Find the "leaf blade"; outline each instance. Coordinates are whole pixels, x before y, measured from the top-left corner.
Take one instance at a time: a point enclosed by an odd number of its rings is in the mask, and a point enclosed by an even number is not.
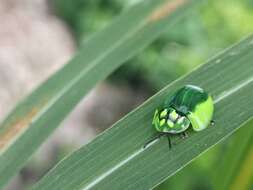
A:
[[[52,170],[40,181],[31,189],[36,190],[52,189],[56,190],[60,189],[64,190],[106,189],[148,189],[152,188],[163,181],[168,177],[172,175],[196,157],[223,139],[231,134],[247,121],[252,119],[253,111],[253,101],[250,97],[253,92],[253,81],[251,61],[253,57],[252,45],[253,35],[229,49],[211,60],[206,64],[168,86],[151,98],[138,108],[123,118],[111,128],[100,135],[92,142],[75,152],[70,156],[65,159]],[[202,132],[196,133],[191,133],[189,138],[183,141],[173,136],[174,142],[179,143],[169,152],[166,139],[156,141],[145,149],[143,149],[143,145],[155,135],[155,131],[151,128],[152,116],[156,107],[162,105],[165,98],[172,95],[178,88],[186,84],[191,84],[198,85],[202,87],[212,94],[215,101],[215,119],[217,127],[207,129]],[[235,117],[240,113],[240,118]]]
[[[125,61],[134,55],[154,40],[167,27],[174,23],[183,12],[175,9],[177,8],[181,9],[189,6],[194,1],[188,0],[176,0],[172,1],[162,0],[149,0],[140,3],[127,11],[114,22],[111,26],[106,28],[82,45],[81,49],[71,61],[62,69],[49,79],[20,104],[16,108],[2,124],[0,128],[0,190],[14,174],[20,168],[30,156],[39,146],[53,131],[86,93],[98,82],[102,80]],[[159,19],[149,22],[149,16],[158,11],[166,5],[167,9]],[[171,2],[180,2],[177,4],[173,4],[174,9],[170,9]],[[168,26],[163,25],[166,22]]]
[[[237,189],[238,187],[242,189],[249,189],[245,186],[250,185],[251,180],[249,179],[252,175],[250,161],[253,157],[252,156],[252,148],[253,130],[252,126],[253,122],[251,120],[244,128],[239,130],[234,136],[231,140],[232,141],[227,148],[222,152],[223,160],[219,165],[218,169],[213,173],[214,179],[214,186],[216,190],[223,189]]]

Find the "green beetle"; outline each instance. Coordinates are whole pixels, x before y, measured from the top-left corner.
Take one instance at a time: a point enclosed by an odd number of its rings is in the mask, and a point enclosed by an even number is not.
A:
[[[164,106],[160,109],[156,109],[153,119],[152,123],[155,129],[160,133],[159,136],[166,134],[178,134],[182,133],[185,137],[185,131],[191,126],[194,131],[200,131],[208,127],[212,123],[213,123],[212,119],[214,110],[214,104],[211,96],[207,93],[201,88],[197,86],[191,85],[186,85],[180,89],[170,98],[166,100]],[[171,145],[170,140],[168,135],[169,144]]]

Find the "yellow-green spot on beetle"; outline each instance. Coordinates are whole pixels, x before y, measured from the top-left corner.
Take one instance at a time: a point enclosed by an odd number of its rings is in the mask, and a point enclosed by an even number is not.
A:
[[[167,126],[168,124],[169,128],[173,128],[174,127],[174,123],[170,120],[167,120]]]
[[[169,117],[171,121],[175,121],[178,117],[178,115],[176,111],[175,110],[171,110],[173,111],[169,114]]]
[[[161,128],[165,123],[167,121],[165,119],[161,119],[163,120],[160,120],[159,124]]]
[[[166,110],[165,108],[160,114],[161,119],[162,118],[166,116],[168,112],[167,108]]]
[[[186,85],[177,91],[173,96],[169,97],[166,100],[162,108],[159,108],[155,110],[154,118],[152,123],[155,129],[159,134],[158,138],[166,134],[177,134],[183,133],[185,137],[185,132],[190,126],[195,131],[200,131],[205,129],[214,121],[212,121],[214,109],[214,104],[211,96],[201,88],[197,86],[191,85]],[[168,137],[170,148],[171,144],[170,140],[169,135],[167,135]]]

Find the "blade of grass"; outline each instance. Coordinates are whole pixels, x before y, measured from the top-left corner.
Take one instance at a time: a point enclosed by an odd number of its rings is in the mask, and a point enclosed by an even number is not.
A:
[[[150,189],[162,182],[167,178],[175,173],[199,155],[226,137],[230,135],[253,116],[253,99],[251,98],[253,93],[253,68],[252,64],[253,54],[253,35],[239,43],[239,44],[215,57],[206,64],[168,86],[151,98],[138,108],[123,118],[111,128],[100,135],[92,142],[78,150],[62,161],[54,168],[31,189],[36,190],[77,190],[98,189],[102,190],[135,189],[142,190]],[[178,88],[186,84],[192,84],[201,86],[213,95],[215,102],[215,111],[214,118],[216,125],[198,133],[191,132],[186,140],[182,140],[177,136],[172,136],[174,145],[170,151],[168,147],[167,139],[163,138],[154,142],[146,148],[143,148],[144,144],[157,134],[151,126],[152,119],[155,108],[163,104],[166,97],[171,96]]]
[[[239,165],[234,177],[231,181],[230,185],[228,187],[229,190],[235,190],[240,189],[251,190],[253,182],[252,183],[253,173],[253,135],[251,135],[251,137],[249,140],[248,146],[245,149],[244,156],[243,158],[238,165]]]
[[[223,161],[220,163],[218,169],[215,171],[214,176],[215,181],[214,182],[215,189],[219,190],[224,189],[248,189],[246,188],[249,184],[250,186],[251,178],[253,174],[253,164],[252,166],[253,157],[252,153],[253,147],[253,121],[250,121],[245,127],[241,129],[236,134],[233,138],[229,146],[225,152],[223,151],[221,156]]]
[[[187,7],[188,9],[194,0],[146,0],[139,3],[135,6],[127,10],[108,27],[94,36],[82,45],[81,49],[71,61],[62,69],[43,84],[21,103],[17,107],[2,124],[0,128],[0,190],[7,182],[22,166],[29,157],[39,146],[53,131],[86,93],[98,82],[102,80],[123,63],[153,41],[156,38],[167,28],[183,15]]]

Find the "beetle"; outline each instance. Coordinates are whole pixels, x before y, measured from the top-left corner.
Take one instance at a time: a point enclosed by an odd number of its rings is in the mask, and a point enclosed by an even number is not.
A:
[[[211,96],[201,88],[197,86],[193,85],[186,85],[181,88],[172,96],[167,99],[164,104],[162,108],[156,109],[154,115],[153,119],[152,124],[155,129],[159,134],[158,136],[147,143],[148,144],[154,140],[164,135],[167,135],[170,148],[171,146],[170,134],[182,134],[184,139],[187,136],[186,131],[190,126],[195,131],[201,131],[207,128],[210,124],[214,124],[213,118],[214,106],[213,100]]]

